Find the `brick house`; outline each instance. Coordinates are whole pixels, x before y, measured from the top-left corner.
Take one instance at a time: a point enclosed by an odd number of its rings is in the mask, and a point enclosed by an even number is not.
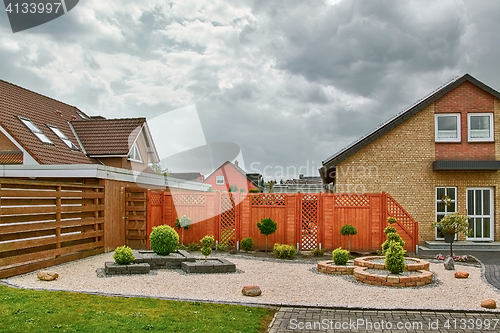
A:
[[[260,192],[259,181],[262,181],[262,176],[254,174],[247,174],[244,170],[240,168],[237,160],[233,163],[227,161],[205,178],[204,183],[211,185],[213,190],[220,191],[228,191],[231,185],[236,185],[240,189],[244,189],[245,192],[249,192],[250,189],[258,189]]]
[[[497,187],[500,183],[500,145],[496,143],[500,138],[500,94],[468,74],[454,79],[368,134],[324,161],[320,173],[326,188],[335,192],[389,192],[419,223],[419,243],[443,239],[440,232],[431,227],[431,223],[450,213],[457,211],[470,217],[470,225],[474,233],[466,240],[477,241],[500,241],[500,195]],[[449,197],[449,206],[443,202]],[[463,235],[458,240],[464,240]]]
[[[7,165],[33,165],[96,164],[138,171],[149,171],[149,164],[158,162],[159,158],[145,118],[121,119],[106,119],[100,116],[90,117],[77,108],[4,81],[0,80],[0,164]]]

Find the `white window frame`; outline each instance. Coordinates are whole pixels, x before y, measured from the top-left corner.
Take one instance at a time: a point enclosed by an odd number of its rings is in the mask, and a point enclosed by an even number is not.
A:
[[[458,194],[457,187],[451,186],[436,186],[435,191],[435,221],[439,220],[437,219],[438,215],[444,215],[444,216],[457,212],[457,202]],[[452,187],[455,191],[455,199],[450,201],[455,204],[455,211],[448,211],[446,204],[445,207],[446,212],[438,212],[438,205],[441,201],[441,198],[437,198],[438,190],[438,189],[443,188],[445,189],[446,196],[447,194],[447,189]],[[436,226],[435,231],[435,239],[438,240],[444,240],[444,238],[442,237],[438,237],[438,230]]]
[[[461,142],[461,114],[459,113],[444,113],[440,114],[435,114],[435,142]],[[449,117],[451,116],[455,116],[457,120],[457,138],[439,138],[438,135],[438,118],[443,117]]]
[[[47,125],[63,142],[72,150],[79,150],[78,148],[57,126],[47,124]]]
[[[224,176],[216,176],[216,185],[224,185],[225,183]]]
[[[137,142],[135,142],[130,151],[130,153],[127,159],[134,162],[143,163],[142,157],[140,153],[140,150],[137,144]]]
[[[493,113],[468,113],[468,141],[471,142],[490,142],[494,141],[494,132]],[[490,127],[490,136],[487,138],[471,138],[470,133],[471,135],[471,116],[487,116],[489,117]]]
[[[29,118],[26,118],[18,116],[18,120],[19,118],[23,124],[43,143],[49,145],[53,145],[54,147],[54,144]]]

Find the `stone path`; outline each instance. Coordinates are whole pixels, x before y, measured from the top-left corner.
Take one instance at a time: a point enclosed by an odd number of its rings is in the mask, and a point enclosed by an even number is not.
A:
[[[416,311],[398,310],[363,310],[316,308],[283,307],[276,314],[269,330],[270,333],[298,332],[382,332],[386,333],[401,332],[500,332],[500,317],[499,313],[477,312]]]

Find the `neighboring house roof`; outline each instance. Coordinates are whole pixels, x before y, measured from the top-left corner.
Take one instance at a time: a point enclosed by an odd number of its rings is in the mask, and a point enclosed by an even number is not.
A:
[[[128,156],[134,144],[142,133],[145,140],[149,162],[157,163],[159,158],[145,118],[123,119],[106,119],[100,116],[90,117],[75,107],[7,82],[0,79],[0,131],[4,132],[10,136],[18,147],[24,149],[38,164],[100,164],[94,157],[102,156]],[[26,119],[30,120],[43,134],[47,139],[45,143],[26,125]],[[66,143],[58,136],[57,130],[66,137]],[[68,145],[68,140],[74,145],[72,150]],[[48,126],[56,126],[56,132],[52,129]]]
[[[69,121],[84,118],[88,119],[87,115],[75,107],[4,81],[0,80],[0,128],[7,133],[39,164],[95,164],[94,160],[88,157],[80,150],[71,150],[47,125],[56,126],[66,137],[78,147],[78,142],[68,123]],[[33,122],[54,145],[49,145],[44,143],[21,121],[19,117],[27,118]]]
[[[238,166],[237,161],[236,163],[232,163],[229,161],[225,161],[221,166],[216,169],[205,178],[206,181],[209,177],[210,177],[218,170],[222,168],[226,165],[229,164],[242,174],[245,178],[258,188],[260,188],[258,184],[255,181],[255,174],[248,174],[242,169]]]
[[[471,83],[481,89],[500,99],[500,93],[466,73],[466,74],[455,78],[449,82],[442,86],[407,109],[401,112],[388,121],[384,123],[377,128],[346,147],[322,162],[323,167],[319,169],[321,176],[328,182],[333,181],[327,177],[328,171],[335,167],[339,163],[343,161],[352,155],[379,138],[427,107],[466,81]]]
[[[0,164],[10,165],[13,164],[23,164],[23,152],[21,151],[0,151]]]

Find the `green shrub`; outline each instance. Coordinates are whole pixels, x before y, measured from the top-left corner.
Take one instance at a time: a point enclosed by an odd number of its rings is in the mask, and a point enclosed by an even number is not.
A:
[[[324,250],[322,249],[316,248],[311,251],[314,256],[323,256],[324,254]]]
[[[382,245],[382,251],[385,252],[388,250],[391,242],[395,242],[399,243],[403,248],[405,244],[405,243],[399,235],[400,234],[394,233],[391,233],[387,234],[387,239]]]
[[[346,265],[349,259],[349,251],[345,250],[344,250],[340,247],[339,247],[332,252],[332,260],[334,261],[335,265]]]
[[[397,232],[396,228],[395,228],[391,226],[387,226],[384,230],[385,235],[386,234],[393,233],[397,233]]]
[[[218,242],[217,248],[218,250],[223,251],[227,251],[230,247],[230,245],[226,242],[220,242],[219,244]]]
[[[127,246],[116,247],[113,257],[116,263],[120,265],[126,265],[131,263],[134,262],[135,258],[134,256],[131,248]]]
[[[250,190],[249,188],[249,193],[260,193],[259,189],[251,188]]]
[[[179,244],[177,247],[178,250],[188,250],[188,247],[182,244]]]
[[[393,274],[398,274],[404,271],[405,267],[405,260],[404,255],[405,251],[399,242],[392,241],[386,253],[385,264],[387,269]]]
[[[191,225],[192,219],[187,217],[188,216],[184,215],[179,218],[176,218],[175,222],[174,224],[175,228],[180,229],[181,227],[185,229],[185,230],[189,229]]]
[[[179,237],[176,231],[171,227],[167,225],[162,225],[160,226],[154,227],[150,235],[150,244],[153,251],[159,255],[167,255],[176,250],[179,243]]]
[[[395,223],[398,221],[393,217],[388,217],[387,220],[388,223],[391,224]]]
[[[274,246],[273,251],[276,258],[283,259],[293,259],[293,258],[296,253],[296,248],[293,246],[285,244],[279,245],[281,244],[276,243]]]
[[[228,192],[238,192],[239,190],[236,184],[232,185],[231,184],[229,189]]]
[[[247,237],[247,238],[242,239],[241,244],[242,249],[246,251],[251,251],[253,247],[253,241],[251,237]]]
[[[208,247],[211,248],[214,242],[214,238],[215,237],[211,236],[206,235],[208,236],[203,237],[200,241],[202,248],[204,247]]]
[[[212,249],[209,247],[202,247],[201,250],[202,255],[206,256],[205,257],[205,261],[206,261],[208,256],[212,253]]]
[[[268,243],[268,235],[272,234],[276,231],[277,227],[277,223],[275,222],[270,218],[264,218],[266,219],[261,219],[261,222],[257,222],[257,226],[259,229],[260,233],[266,236],[266,251],[267,253]]]
[[[201,246],[197,243],[193,243],[195,242],[188,244],[188,250],[191,251],[196,251],[200,250]]]

